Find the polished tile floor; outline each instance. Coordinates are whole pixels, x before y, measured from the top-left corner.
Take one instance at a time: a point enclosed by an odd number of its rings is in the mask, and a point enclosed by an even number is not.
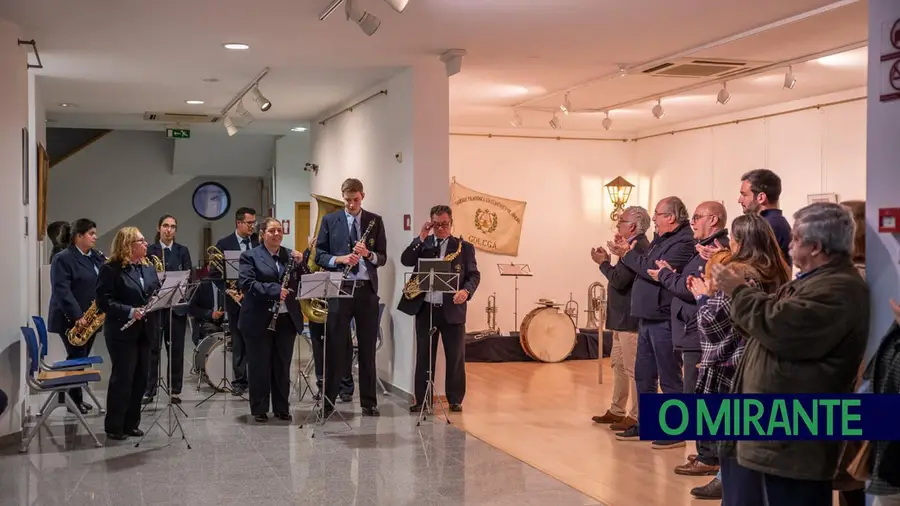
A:
[[[324,427],[300,426],[310,410],[310,399],[298,403],[296,391],[292,397],[294,421],[257,424],[250,418],[247,402],[223,394],[197,408],[195,404],[210,392],[208,387],[196,390],[196,377],[187,377],[182,406],[188,416],[179,415],[190,450],[177,429],[170,439],[160,426],[148,427],[158,410],[166,410],[163,404],[147,406],[141,426],[148,434],[137,449],[134,438],[126,442],[106,441],[102,431],[102,416],[94,414],[87,418],[105,446],[97,448],[75,418],[58,409],[24,455],[14,447],[0,450],[0,506],[206,505],[223,506],[233,504],[360,506],[375,505],[549,505],[558,506],[600,504],[576,490],[440,420],[416,426],[416,418],[408,413],[404,404],[392,397],[383,397],[380,418],[361,418],[357,404],[338,404],[340,410],[348,413],[349,428],[334,416]],[[96,344],[95,353],[106,356],[102,340]],[[100,368],[108,378],[109,363]],[[96,389],[103,398],[105,383]],[[186,354],[186,370],[190,368],[190,354]],[[51,343],[51,356],[58,354]],[[160,424],[168,426],[165,414]]]

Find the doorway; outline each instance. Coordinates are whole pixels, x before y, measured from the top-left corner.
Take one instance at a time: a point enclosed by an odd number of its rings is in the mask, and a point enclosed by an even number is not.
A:
[[[296,250],[302,252],[309,246],[308,240],[310,235],[310,202],[295,202],[294,225],[294,238]]]

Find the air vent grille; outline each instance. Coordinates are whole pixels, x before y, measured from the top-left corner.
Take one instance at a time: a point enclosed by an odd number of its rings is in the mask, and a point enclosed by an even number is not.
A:
[[[203,115],[193,114],[169,113],[145,112],[143,117],[145,121],[154,121],[158,122],[183,124],[192,123],[219,123],[220,117],[216,115]]]
[[[642,71],[646,75],[657,77],[692,78],[715,78],[747,71],[765,65],[765,62],[755,62],[731,60],[699,59],[686,58],[670,62],[663,63]]]

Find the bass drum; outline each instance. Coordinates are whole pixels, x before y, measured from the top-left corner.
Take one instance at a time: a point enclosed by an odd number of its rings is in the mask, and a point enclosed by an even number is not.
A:
[[[552,363],[560,362],[569,357],[575,346],[577,338],[576,328],[571,318],[554,306],[547,306],[534,309],[525,317],[520,326],[520,344],[527,355],[537,361]]]
[[[229,344],[231,339],[226,339],[224,332],[217,332],[207,336],[199,343],[194,352],[194,363],[196,368],[200,369],[203,379],[212,387],[222,392],[222,379],[227,377],[230,383],[234,378],[232,354]]]

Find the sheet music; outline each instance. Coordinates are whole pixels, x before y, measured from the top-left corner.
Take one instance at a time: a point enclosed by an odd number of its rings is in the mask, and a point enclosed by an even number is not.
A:
[[[239,277],[239,262],[242,252],[237,250],[222,251],[225,259],[225,278],[229,280],[237,280]]]

